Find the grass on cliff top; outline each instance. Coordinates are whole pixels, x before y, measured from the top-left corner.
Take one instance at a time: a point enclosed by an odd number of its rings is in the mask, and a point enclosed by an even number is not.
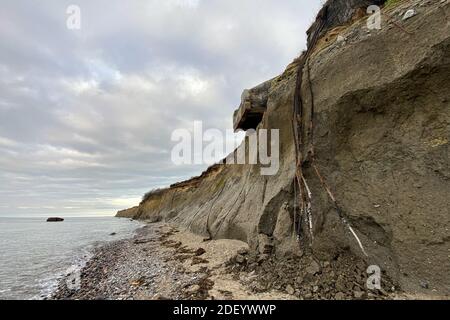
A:
[[[226,181],[225,176],[221,175],[223,176],[216,182],[216,185],[213,192],[215,192],[219,190],[224,188],[225,187],[225,183]]]
[[[385,7],[390,7],[399,3],[401,1],[399,0],[387,0],[385,3]]]
[[[154,189],[144,194],[144,196],[143,196],[140,204],[142,204],[146,202],[150,197],[161,193],[164,190],[159,188],[158,189]]]

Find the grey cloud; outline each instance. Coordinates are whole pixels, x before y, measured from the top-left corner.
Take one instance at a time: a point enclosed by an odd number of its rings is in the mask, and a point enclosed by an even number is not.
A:
[[[242,91],[280,73],[305,46],[305,33],[320,5],[320,1],[300,0],[273,1],[250,0],[246,1],[202,0],[129,1],[83,0],[69,1],[51,0],[42,2],[18,0],[1,2],[0,10],[0,215],[29,214],[112,214],[117,210],[136,203],[142,194],[152,188],[164,186],[200,173],[206,166],[175,166],[170,162],[171,132],[177,128],[191,126],[193,120],[203,120],[205,128],[215,127],[223,130],[231,128],[231,114],[239,102]],[[66,29],[66,9],[69,4],[80,5],[82,16],[82,30]]]

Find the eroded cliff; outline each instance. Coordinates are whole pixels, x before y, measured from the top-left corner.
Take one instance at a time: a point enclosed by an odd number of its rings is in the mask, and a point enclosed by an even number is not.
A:
[[[247,123],[241,119],[245,112],[235,112],[237,126],[280,129],[280,169],[275,176],[261,176],[259,165],[214,165],[199,177],[152,193],[137,207],[119,212],[118,216],[155,221],[169,221],[208,238],[227,238],[243,240],[260,253],[271,251],[279,256],[309,253],[320,259],[332,259],[343,252],[349,252],[370,264],[377,264],[406,292],[420,292],[431,288],[440,294],[449,294],[450,282],[449,142],[450,136],[450,56],[448,1],[432,0],[425,2],[410,0],[383,9],[381,30],[368,30],[365,17],[352,16],[348,19],[319,32],[320,38],[310,54],[307,67],[303,67],[300,94],[304,110],[301,121],[305,147],[314,144],[314,161],[365,249],[367,257],[337,214],[335,208],[314,169],[308,161],[302,164],[304,177],[311,191],[313,238],[312,247],[304,226],[298,224],[302,217],[298,209],[298,191],[294,186],[296,171],[296,152],[292,120],[297,74],[301,58],[296,60],[279,76],[255,88],[258,110]],[[252,95],[250,90],[243,95],[243,103],[249,111]],[[406,10],[414,10],[415,16],[404,20]],[[312,109],[314,113],[313,133],[309,127]]]

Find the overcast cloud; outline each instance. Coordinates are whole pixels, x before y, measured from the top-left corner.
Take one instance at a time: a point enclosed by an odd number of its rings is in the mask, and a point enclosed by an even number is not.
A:
[[[191,128],[193,120],[202,120],[205,128],[231,129],[232,125],[232,112],[239,105],[241,92],[279,74],[305,47],[305,32],[319,8],[321,0],[262,1],[258,0],[157,0],[114,1],[108,0],[64,1],[58,0],[36,1],[13,0],[0,3],[0,215],[63,215],[114,214],[116,210],[136,205],[144,192],[199,174],[206,166],[174,166],[169,159],[174,143],[170,141],[171,132],[177,128]],[[81,8],[81,30],[66,29],[66,9],[73,3]]]

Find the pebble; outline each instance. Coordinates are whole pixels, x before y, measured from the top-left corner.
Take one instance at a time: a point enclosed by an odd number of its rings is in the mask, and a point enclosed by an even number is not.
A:
[[[293,295],[295,292],[294,288],[290,285],[287,285],[286,288],[286,292],[291,295]]]
[[[196,256],[200,256],[204,254],[205,252],[206,254],[206,250],[203,248],[198,248],[195,253]]]
[[[200,290],[200,286],[196,284],[188,288],[185,292],[188,294],[192,294],[198,292]]]
[[[310,264],[306,269],[305,271],[310,275],[314,275],[320,272],[320,266],[317,262],[313,260]]]
[[[246,255],[248,253],[248,249],[244,248],[239,248],[241,249],[238,249],[237,253],[241,255]]]
[[[239,254],[235,256],[235,261],[240,264],[244,263],[245,261],[245,257],[243,255]]]
[[[429,285],[427,281],[422,281],[421,280],[420,285],[423,289],[429,289]]]
[[[336,42],[341,43],[346,42],[347,40],[344,36],[340,35],[338,35],[336,39]]]
[[[262,254],[258,256],[257,262],[260,263],[261,263],[269,258],[270,257],[266,254]]]
[[[61,279],[57,291],[48,299],[75,299],[84,300],[89,299],[114,300],[118,299],[129,300],[140,299],[144,297],[163,300],[188,298],[185,288],[191,288],[190,295],[195,295],[194,297],[206,298],[195,291],[200,288],[198,283],[207,277],[206,270],[192,273],[185,272],[181,265],[174,257],[174,251],[158,250],[161,246],[160,235],[156,231],[157,227],[152,224],[138,230],[137,235],[131,239],[120,240],[108,243],[94,250],[93,256],[86,264],[80,273],[81,279],[81,288],[77,290],[69,290],[66,285],[66,278]],[[192,259],[204,249],[200,248],[191,254]],[[147,252],[143,254],[144,247]]]
[[[341,292],[339,292],[335,294],[335,299],[338,300],[344,300],[345,298],[345,294]]]

